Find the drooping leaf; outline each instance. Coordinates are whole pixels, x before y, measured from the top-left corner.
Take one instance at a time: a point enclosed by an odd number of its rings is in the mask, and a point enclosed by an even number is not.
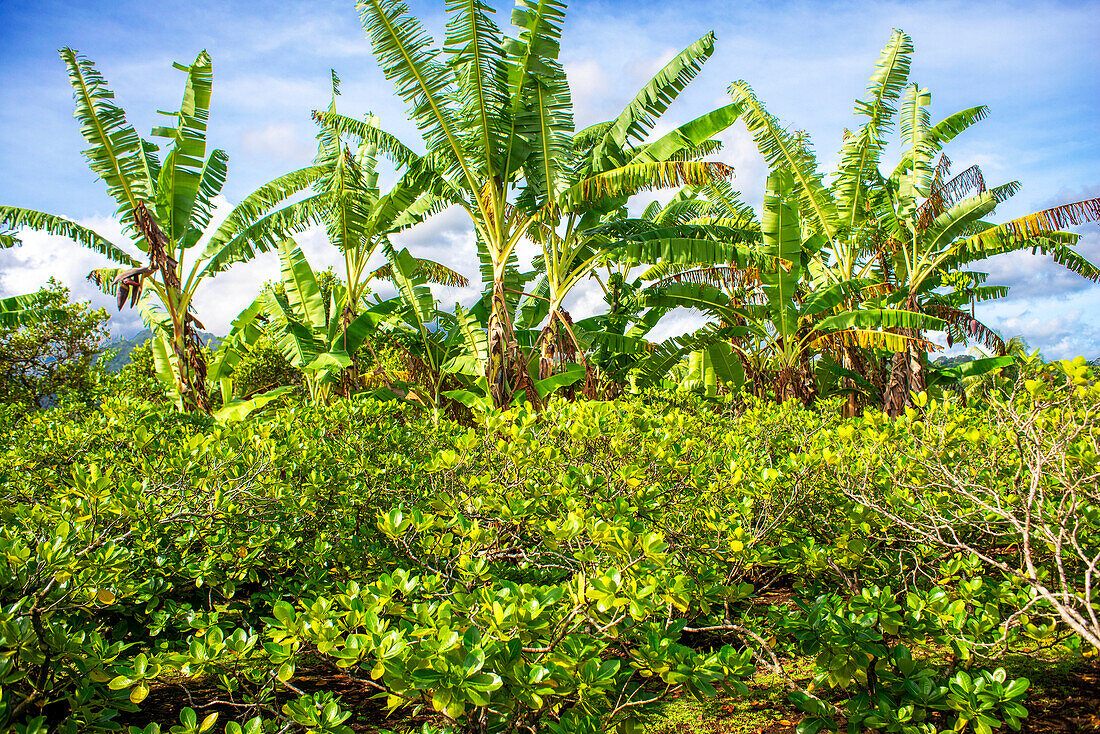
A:
[[[83,246],[107,257],[115,262],[130,266],[139,265],[128,253],[93,231],[63,217],[27,209],[0,205],[0,228],[25,228],[65,237]]]

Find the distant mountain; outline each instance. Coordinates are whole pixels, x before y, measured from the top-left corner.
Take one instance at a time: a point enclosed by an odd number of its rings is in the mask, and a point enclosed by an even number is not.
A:
[[[945,368],[950,368],[976,360],[972,355],[963,354],[951,357],[940,357],[934,360],[933,364],[938,367]]]
[[[151,339],[152,333],[150,329],[145,329],[128,338],[124,337],[111,342],[104,346],[100,353],[102,355],[108,352],[115,352],[109,361],[105,362],[105,367],[108,372],[117,372],[130,362],[130,353],[134,348],[145,344]],[[207,332],[200,331],[199,334],[204,344],[211,349],[216,349],[221,342],[221,338]]]

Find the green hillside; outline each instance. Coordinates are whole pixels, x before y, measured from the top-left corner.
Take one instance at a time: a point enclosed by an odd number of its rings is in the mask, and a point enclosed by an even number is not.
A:
[[[101,357],[107,359],[106,368],[108,372],[117,372],[130,362],[130,354],[133,349],[144,344],[150,340],[152,333],[150,329],[143,329],[132,336],[119,338],[105,345],[101,353]],[[199,332],[204,343],[212,349],[216,348],[221,342],[221,338],[207,332]]]

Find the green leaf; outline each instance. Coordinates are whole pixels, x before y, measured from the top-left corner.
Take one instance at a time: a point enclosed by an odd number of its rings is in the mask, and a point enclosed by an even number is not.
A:
[[[544,399],[546,398],[559,388],[571,385],[584,378],[585,372],[584,366],[576,363],[567,365],[566,369],[561,372],[540,380],[535,381],[534,385],[540,397]]]
[[[789,262],[791,266],[761,270],[760,278],[767,301],[771,320],[778,334],[785,337],[793,335],[797,329],[798,311],[794,298],[801,272],[801,230],[797,208],[791,205],[791,197],[794,185],[794,179],[790,172],[781,169],[772,172],[767,179],[761,229],[766,254]]]
[[[670,160],[684,152],[694,150],[731,126],[740,117],[741,105],[737,103],[731,103],[703,115],[671,131],[652,143],[642,146],[630,162],[635,163],[649,161],[665,161]]]
[[[0,205],[0,230],[26,228],[68,238],[80,245],[105,256],[115,262],[133,267],[137,266],[138,262],[122,249],[96,233],[66,218],[32,210]]]
[[[282,280],[286,290],[287,299],[291,309],[301,321],[316,330],[325,328],[327,321],[324,300],[321,295],[316,277],[304,254],[294,241],[288,238],[282,241],[279,246]]]
[[[285,394],[294,390],[295,386],[282,386],[265,392],[246,400],[232,400],[214,413],[214,418],[221,424],[231,423],[243,420],[252,413]]]
[[[91,147],[84,152],[90,167],[107,185],[109,193],[119,205],[119,215],[127,231],[139,236],[134,217],[138,202],[152,202],[154,198],[154,186],[145,144],[126,120],[124,111],[113,103],[114,95],[92,62],[71,48],[62,48],[59,53],[67,67],[76,105],[75,116],[81,124],[81,133]]]
[[[686,86],[691,82],[714,51],[715,37],[711,31],[683,50],[663,67],[659,72],[640,89],[633,99],[604,132],[601,139],[594,147],[589,157],[588,168],[590,172],[604,170],[608,167],[604,160],[623,161],[623,152],[631,139],[638,141],[643,141],[658,119]]]
[[[329,370],[341,371],[352,364],[352,360],[348,354],[342,351],[334,351],[320,354],[311,362],[302,368],[311,371]]]
[[[839,223],[836,205],[831,195],[825,187],[814,156],[806,142],[804,134],[793,135],[765,110],[747,83],[738,80],[728,89],[735,101],[742,105],[742,118],[756,142],[758,149],[772,171],[784,169],[790,172],[797,182],[796,193],[799,199],[802,216],[813,223],[816,229],[831,238],[837,233]]]
[[[158,127],[153,130],[154,135],[172,140],[170,150],[161,167],[157,182],[156,203],[157,217],[171,242],[182,242],[191,224],[191,216],[206,170],[206,137],[213,78],[211,58],[206,51],[201,51],[190,67],[182,67],[188,74],[180,109],[175,115],[175,127]],[[216,177],[218,171],[210,173]]]
[[[866,198],[865,183],[871,170],[877,173],[879,158],[886,145],[886,138],[897,110],[894,106],[908,77],[913,50],[912,39],[901,31],[895,30],[882,53],[869,83],[867,99],[857,101],[854,113],[868,118],[862,127],[847,139],[842,150],[833,189],[842,223],[848,227],[855,227]]]

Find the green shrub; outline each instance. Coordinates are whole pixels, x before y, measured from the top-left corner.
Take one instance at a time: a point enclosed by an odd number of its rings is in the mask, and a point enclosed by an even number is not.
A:
[[[1003,534],[995,558],[938,546],[858,498],[852,487],[908,501],[897,472],[924,472],[915,455],[959,476],[977,475],[1006,500],[1016,493],[1010,455],[996,454],[1008,469],[989,471],[989,452],[1009,450],[1017,428],[990,409],[926,403],[925,413],[895,423],[874,412],[846,421],[796,406],[728,395],[715,400],[679,394],[603,402],[551,402],[541,414],[524,407],[489,416],[483,431],[432,421],[416,409],[354,398],[320,406],[295,404],[260,419],[220,426],[119,398],[106,399],[98,412],[54,417],[52,410],[0,431],[5,472],[0,475],[0,721],[30,725],[41,718],[58,731],[108,730],[119,721],[147,723],[142,702],[170,680],[192,696],[177,725],[190,732],[212,723],[210,685],[235,706],[218,721],[229,731],[347,731],[351,709],[324,682],[338,673],[398,716],[420,710],[439,730],[504,731],[514,723],[549,732],[635,730],[641,714],[665,697],[740,690],[754,668],[808,655],[813,686],[787,680],[805,733],[842,726],[894,732],[986,731],[1026,716],[1027,680],[1012,680],[994,663],[1004,651],[1038,645],[1072,654],[1085,638],[1066,632],[1057,609],[1020,576],[997,565],[1020,557]],[[1090,374],[1073,365],[1024,376],[1019,391],[1003,385],[1009,403],[1039,408],[1030,426],[1043,446],[1075,425],[1080,439],[1064,451],[1071,474],[1039,476],[1041,482],[1094,476],[1098,389]],[[1074,516],[1092,523],[1096,505],[1082,502]],[[1039,574],[1052,573],[1053,555],[1039,554]],[[761,595],[785,587],[789,602]]]

